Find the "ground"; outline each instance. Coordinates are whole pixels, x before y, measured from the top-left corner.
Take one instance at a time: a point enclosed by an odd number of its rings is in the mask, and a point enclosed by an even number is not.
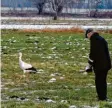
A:
[[[112,24],[112,19],[108,19],[104,18],[105,19],[101,18],[103,19],[96,18],[98,19],[92,18],[79,18],[67,17],[65,18],[61,17],[57,20],[56,21],[51,19],[53,18],[51,17],[43,17],[39,16],[41,17],[4,17],[0,18],[2,19],[1,21],[2,25],[68,25],[81,26],[79,25],[88,26],[99,26],[97,25],[102,26],[111,26]]]
[[[112,101],[108,102],[97,102],[97,96],[95,88],[94,79],[94,72],[87,74],[81,72],[87,64],[88,57],[89,51],[89,40],[84,38],[84,33],[66,32],[67,33],[59,32],[32,32],[16,30],[2,30],[1,44],[1,48],[2,52],[1,55],[2,59],[1,64],[2,64],[1,73],[2,77],[1,79],[2,83],[1,88],[2,108],[68,108],[73,106],[79,108],[112,108]],[[23,56],[22,58],[24,62],[30,63],[38,69],[38,73],[23,76],[23,71],[20,69],[18,61],[18,52],[22,52]],[[108,97],[112,100],[112,70],[110,70],[108,74]],[[102,33],[102,34],[107,41],[109,46],[110,54],[112,59],[112,34]]]

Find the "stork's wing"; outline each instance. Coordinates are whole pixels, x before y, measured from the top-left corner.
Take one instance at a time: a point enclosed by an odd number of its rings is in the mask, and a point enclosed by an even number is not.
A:
[[[22,68],[25,69],[32,68],[32,65],[24,62],[22,60]]]

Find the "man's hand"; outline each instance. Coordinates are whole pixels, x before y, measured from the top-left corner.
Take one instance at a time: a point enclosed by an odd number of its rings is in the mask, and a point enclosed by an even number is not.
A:
[[[92,65],[93,65],[93,60],[89,58],[88,61],[89,64]]]
[[[92,66],[93,65],[88,64],[85,69],[86,72],[92,72],[93,71]]]

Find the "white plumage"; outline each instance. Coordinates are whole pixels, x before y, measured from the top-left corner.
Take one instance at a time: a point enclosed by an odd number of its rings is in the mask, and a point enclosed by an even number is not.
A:
[[[19,56],[19,65],[21,69],[22,69],[25,74],[27,72],[32,73],[36,73],[37,71],[32,65],[27,63],[23,61],[22,60],[22,53],[20,51]]]

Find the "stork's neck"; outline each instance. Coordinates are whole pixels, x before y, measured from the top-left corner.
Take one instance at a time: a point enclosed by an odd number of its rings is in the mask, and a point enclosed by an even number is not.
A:
[[[22,61],[22,56],[20,54],[19,59],[19,61]]]

